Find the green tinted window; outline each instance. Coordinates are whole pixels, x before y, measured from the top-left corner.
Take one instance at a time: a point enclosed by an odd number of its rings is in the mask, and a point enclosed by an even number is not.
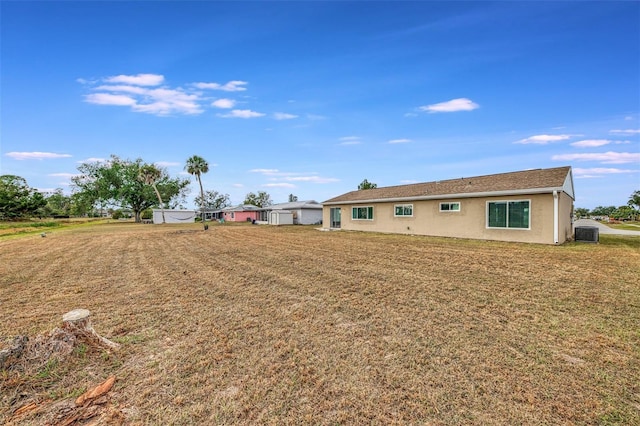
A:
[[[413,216],[413,205],[409,204],[410,205],[396,205],[395,208],[395,216]]]
[[[488,227],[493,228],[505,228],[528,229],[530,225],[530,201],[512,201],[508,202],[504,202],[492,202],[488,203],[487,220]]]
[[[370,207],[353,207],[352,210],[352,219],[357,220],[373,220],[373,207],[368,206]]]

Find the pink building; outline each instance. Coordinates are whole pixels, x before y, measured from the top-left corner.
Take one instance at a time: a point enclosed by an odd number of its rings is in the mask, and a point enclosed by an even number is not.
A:
[[[223,216],[225,221],[236,222],[251,222],[255,220],[260,220],[261,209],[259,207],[251,205],[240,205],[235,207],[231,207],[223,210]]]

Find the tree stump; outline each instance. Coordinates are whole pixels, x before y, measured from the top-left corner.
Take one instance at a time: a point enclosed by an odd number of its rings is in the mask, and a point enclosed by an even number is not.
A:
[[[19,358],[22,354],[28,342],[28,337],[24,336],[16,336],[11,344],[8,348],[0,350],[0,369],[4,368],[5,364],[9,358]]]
[[[90,311],[85,309],[76,309],[63,315],[63,320],[62,329],[79,338],[83,338],[89,341],[104,347],[115,350],[119,349],[120,345],[101,336],[93,329],[90,319]]]

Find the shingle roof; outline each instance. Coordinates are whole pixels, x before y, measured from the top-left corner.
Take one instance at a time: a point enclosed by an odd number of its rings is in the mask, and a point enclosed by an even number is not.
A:
[[[390,199],[440,198],[463,195],[470,196],[474,194],[499,193],[503,195],[510,192],[522,193],[527,190],[538,193],[542,190],[562,189],[571,170],[570,166],[554,168],[529,170],[473,177],[469,177],[439,181],[352,191],[323,202],[322,204],[352,202],[379,201]]]

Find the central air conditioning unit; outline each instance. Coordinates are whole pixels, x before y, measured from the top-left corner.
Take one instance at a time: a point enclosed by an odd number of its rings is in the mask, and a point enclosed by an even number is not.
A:
[[[583,242],[598,243],[599,239],[599,231],[598,227],[592,226],[583,226],[575,228],[575,242]]]

